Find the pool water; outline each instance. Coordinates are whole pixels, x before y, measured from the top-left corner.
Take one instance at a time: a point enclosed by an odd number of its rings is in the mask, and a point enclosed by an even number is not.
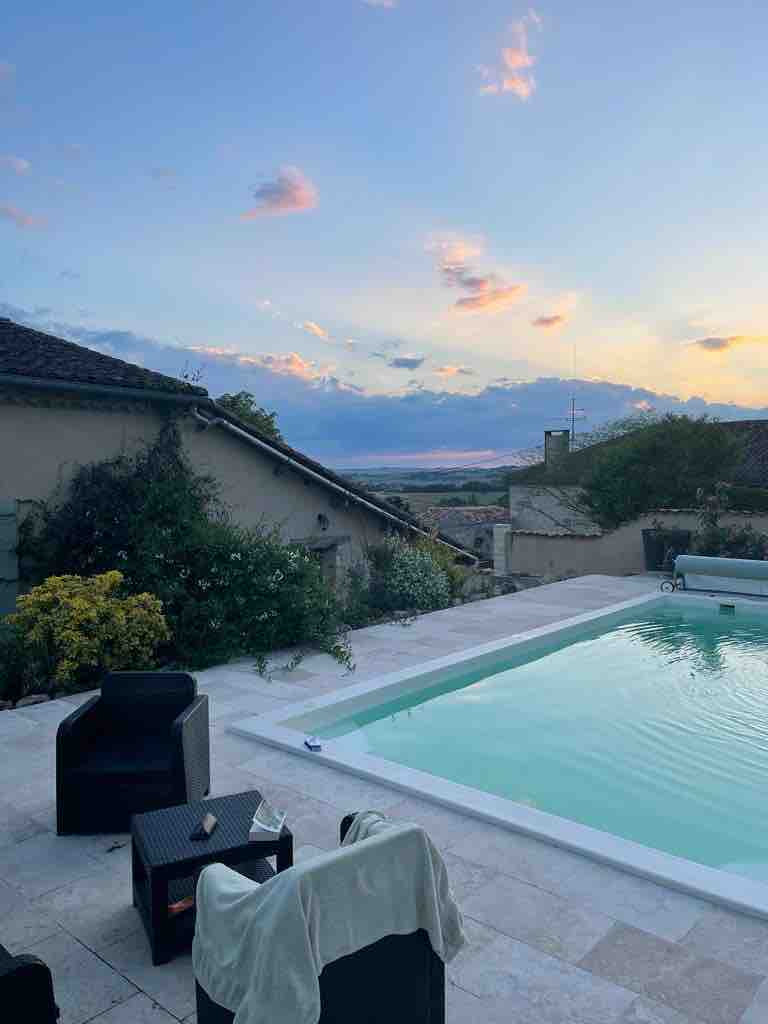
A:
[[[507,798],[682,857],[768,881],[768,618],[737,611],[736,615],[659,606],[609,628],[593,629],[574,642],[559,640],[527,657],[504,652],[492,669],[453,671],[437,685],[352,715],[318,731],[324,738],[345,737],[343,745]]]

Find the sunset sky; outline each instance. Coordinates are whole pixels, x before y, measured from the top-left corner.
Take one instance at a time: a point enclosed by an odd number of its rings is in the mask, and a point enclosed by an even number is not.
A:
[[[277,413],[290,442],[338,465],[468,463],[531,444],[566,411],[571,392],[588,412],[587,427],[640,408],[685,408],[733,417],[768,415],[768,76],[765,69],[768,9],[762,4],[549,2],[535,8],[497,0],[291,0],[214,4],[26,3],[5,4],[0,50],[0,312],[165,373],[200,367],[211,394],[246,387]]]

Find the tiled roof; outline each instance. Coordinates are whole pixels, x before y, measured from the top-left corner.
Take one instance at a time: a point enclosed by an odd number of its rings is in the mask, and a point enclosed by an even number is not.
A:
[[[104,387],[139,389],[143,391],[208,396],[205,389],[149,370],[20,324],[5,318],[0,318],[0,383],[5,375]]]
[[[508,507],[496,505],[486,506],[430,506],[418,517],[425,525],[446,527],[451,526],[463,526],[504,523],[510,522],[510,512]]]

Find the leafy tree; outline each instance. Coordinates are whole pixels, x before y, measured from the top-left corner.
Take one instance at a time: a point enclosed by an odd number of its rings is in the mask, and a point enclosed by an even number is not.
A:
[[[625,435],[597,455],[582,485],[581,501],[588,512],[602,525],[610,528],[635,518],[643,512],[664,507],[694,507],[699,488],[710,490],[731,472],[738,462],[738,445],[721,425],[704,417],[697,419],[682,415],[669,414]]]
[[[282,441],[284,440],[276,422],[276,411],[269,412],[256,404],[256,397],[248,391],[240,391],[233,394],[225,393],[217,399],[217,404],[227,411],[253,426],[259,433],[273,440]]]

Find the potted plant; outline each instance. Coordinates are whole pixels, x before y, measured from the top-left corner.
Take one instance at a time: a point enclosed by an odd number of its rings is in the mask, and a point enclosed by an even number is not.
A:
[[[687,553],[691,542],[691,530],[666,526],[655,517],[650,527],[642,530],[642,536],[646,571],[659,571],[670,570],[677,555]]]

